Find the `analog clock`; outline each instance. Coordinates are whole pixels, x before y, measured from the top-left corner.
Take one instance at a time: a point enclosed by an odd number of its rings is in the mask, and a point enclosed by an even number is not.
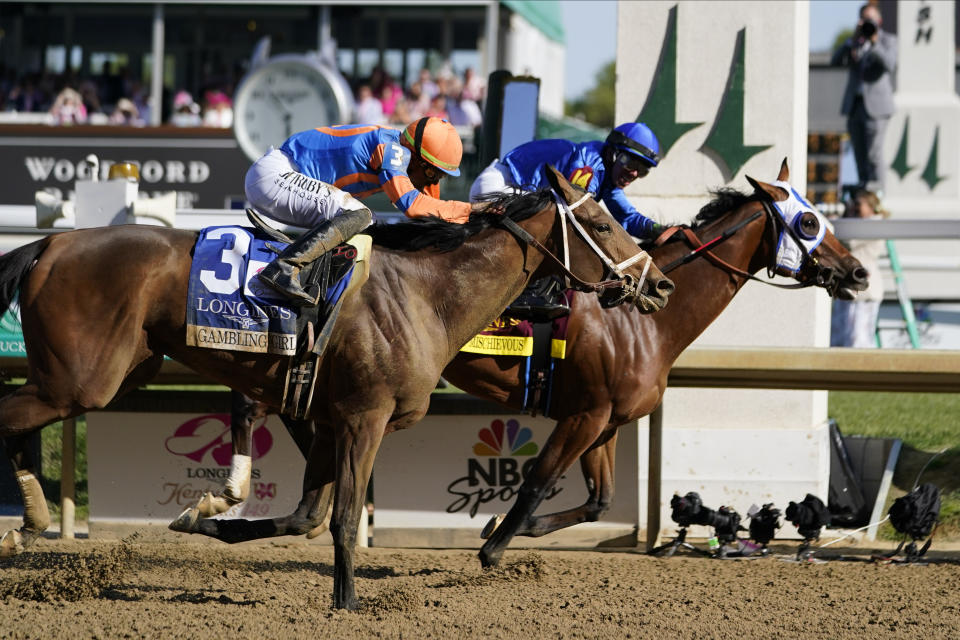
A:
[[[234,133],[240,147],[251,161],[258,159],[272,146],[279,147],[291,134],[316,127],[347,123],[352,114],[353,104],[348,87],[338,72],[308,57],[302,56],[277,56],[255,68],[242,80],[235,93],[234,102]]]

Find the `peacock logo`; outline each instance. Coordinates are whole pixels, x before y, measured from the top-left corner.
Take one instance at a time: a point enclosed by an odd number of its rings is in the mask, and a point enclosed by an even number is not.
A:
[[[531,428],[521,426],[517,419],[493,419],[489,425],[478,432],[478,440],[472,447],[473,457],[466,458],[466,474],[452,481],[447,487],[448,494],[455,497],[445,510],[449,513],[465,512],[473,519],[481,508],[501,510],[513,500],[527,475],[535,468],[539,446],[533,440],[534,434]],[[550,500],[562,491],[562,487],[553,486],[544,496],[544,500]]]
[[[473,445],[473,453],[477,456],[532,456],[537,454],[539,449],[537,444],[531,441],[534,434],[529,427],[521,427],[517,419],[510,419],[505,423],[499,419],[494,419],[489,427],[485,427],[478,432],[479,441]]]

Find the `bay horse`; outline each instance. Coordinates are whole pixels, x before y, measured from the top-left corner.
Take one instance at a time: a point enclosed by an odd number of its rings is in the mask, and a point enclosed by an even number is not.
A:
[[[691,227],[677,227],[671,240],[650,251],[656,263],[669,272],[677,287],[666,310],[643,317],[622,307],[605,309],[590,295],[576,294],[569,319],[565,360],[556,361],[551,406],[547,415],[558,422],[521,487],[514,504],[507,515],[493,518],[483,530],[487,541],[479,552],[483,566],[495,566],[514,535],[537,537],[575,524],[598,520],[611,504],[614,491],[614,463],[618,427],[651,414],[663,398],[670,369],[678,356],[714,321],[746,282],[762,269],[798,280],[793,287],[820,286],[832,296],[850,300],[867,286],[868,273],[831,232],[824,217],[789,186],[789,170],[785,159],[774,185],[747,178],[755,192],[749,195],[726,189],[700,211]],[[468,393],[521,411],[525,388],[522,358],[460,353],[445,367],[442,377]],[[535,508],[579,457],[589,496],[580,507],[535,517]],[[300,443],[313,428],[308,421],[283,421]],[[310,537],[323,531],[323,513],[316,512]],[[789,247],[798,257],[797,264],[785,265],[783,257]],[[262,416],[265,408],[240,404],[235,407]],[[816,247],[810,250],[803,246],[805,238],[820,238]],[[789,223],[784,217],[787,203],[797,209]]]
[[[334,607],[356,607],[352,555],[365,489],[377,449],[385,433],[414,425],[425,414],[431,393],[445,365],[471,337],[494,319],[534,276],[561,272],[557,264],[546,259],[565,245],[567,221],[574,227],[565,256],[584,287],[599,290],[605,303],[627,302],[649,313],[662,308],[673,286],[607,212],[551,169],[552,190],[500,199],[462,226],[431,218],[371,229],[375,246],[368,282],[346,300],[320,363],[310,417],[317,425],[307,469],[305,503],[333,504],[330,528],[335,545]],[[29,434],[46,425],[106,406],[112,399],[153,379],[166,355],[269,406],[280,406],[288,360],[287,356],[187,347],[185,338],[188,277],[197,233],[156,227],[121,226],[61,233],[24,246],[0,257],[0,307],[7,308],[18,290],[28,365],[27,383],[0,400],[0,428],[25,502],[24,527],[5,534],[0,545],[13,552],[30,544],[50,524],[45,502],[31,462]],[[613,273],[617,278],[592,283]]]

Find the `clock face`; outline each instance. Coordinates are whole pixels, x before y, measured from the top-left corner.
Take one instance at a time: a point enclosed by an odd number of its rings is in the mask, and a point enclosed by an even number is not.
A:
[[[333,72],[321,66],[298,59],[274,59],[257,68],[246,77],[236,91],[234,106],[234,128],[237,141],[250,160],[258,160],[271,146],[278,147],[293,133],[321,126],[343,124],[350,114],[351,109],[349,97]]]

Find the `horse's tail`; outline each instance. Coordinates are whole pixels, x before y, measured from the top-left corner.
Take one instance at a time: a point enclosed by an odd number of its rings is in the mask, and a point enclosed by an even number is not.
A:
[[[47,238],[23,246],[0,256],[0,314],[6,311],[9,307],[17,293],[23,280],[47,245]]]

